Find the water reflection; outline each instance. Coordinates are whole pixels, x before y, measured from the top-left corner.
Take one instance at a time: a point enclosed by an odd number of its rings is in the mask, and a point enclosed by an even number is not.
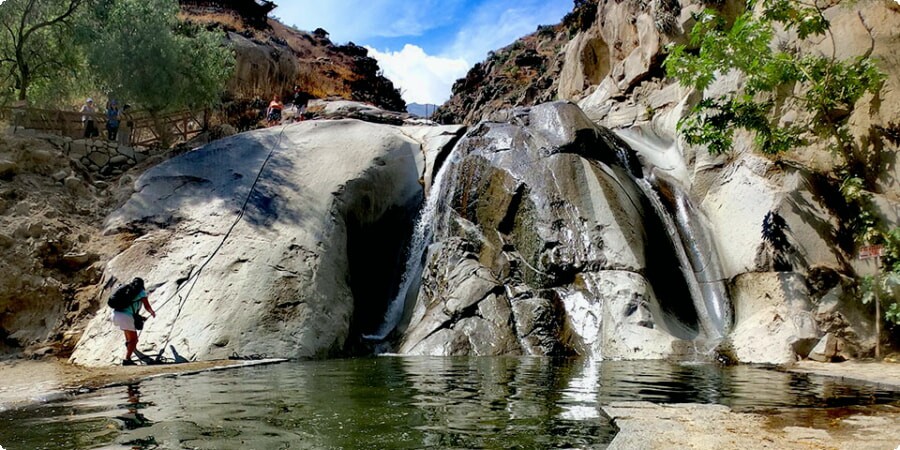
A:
[[[119,408],[127,411],[126,413],[116,416],[116,419],[122,420],[125,430],[132,430],[152,425],[152,422],[143,415],[140,411],[148,406],[152,406],[152,403],[142,403],[140,400],[140,389],[139,385],[127,385],[127,403],[118,405]]]
[[[619,362],[566,359],[496,357],[486,358],[378,358],[293,363],[204,374],[188,377],[155,379],[133,386],[101,391],[58,403],[0,414],[0,443],[8,448],[100,448],[113,444],[135,448],[450,448],[596,448],[610,442],[616,431],[601,409],[612,401],[639,400],[659,403],[686,402],[725,404],[739,410],[800,406],[826,416],[830,411],[816,408],[854,404],[899,403],[900,394],[813,377],[742,366],[725,368],[704,364],[689,365],[658,362]]]

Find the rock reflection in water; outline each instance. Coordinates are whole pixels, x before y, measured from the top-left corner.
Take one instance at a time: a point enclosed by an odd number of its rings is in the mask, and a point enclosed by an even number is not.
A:
[[[725,368],[707,364],[673,364],[659,361],[626,362],[526,357],[468,357],[446,358],[379,357],[375,358],[302,362],[201,374],[195,376],[149,380],[133,387],[106,389],[66,401],[0,414],[0,443],[8,448],[50,449],[67,448],[100,448],[114,444],[138,448],[195,448],[199,449],[266,448],[598,448],[610,442],[617,431],[601,409],[612,402],[636,400],[660,403],[718,403],[740,410],[777,408],[785,412],[799,407],[825,415],[834,409],[820,410],[824,406],[900,404],[900,393],[844,384],[815,376],[791,374],[745,366]]]

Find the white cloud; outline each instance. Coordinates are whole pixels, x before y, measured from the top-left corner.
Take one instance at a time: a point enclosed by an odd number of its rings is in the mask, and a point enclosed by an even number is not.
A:
[[[409,103],[440,104],[448,99],[450,94],[450,88],[455,80],[465,75],[471,65],[466,60],[459,58],[451,58],[428,55],[422,48],[407,43],[402,50],[395,52],[388,51],[382,52],[372,48],[368,48],[370,56],[377,59],[386,77],[402,90],[404,99]]]
[[[373,44],[381,38],[407,37],[403,49],[388,48],[378,51],[368,45],[370,56],[376,58],[385,75],[403,90],[403,97],[407,102],[440,104],[449,97],[452,84],[457,79],[463,77],[473,64],[486,58],[487,53],[510,44],[518,38],[535,31],[537,25],[557,23],[572,7],[571,0],[372,0],[362,2],[356,0],[294,0],[280,2],[274,13],[287,23],[308,30],[320,27],[328,31],[335,42],[352,41],[360,45]]]

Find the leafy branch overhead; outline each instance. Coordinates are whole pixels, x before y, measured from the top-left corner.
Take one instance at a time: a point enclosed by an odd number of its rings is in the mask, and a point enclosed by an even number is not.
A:
[[[877,287],[872,278],[863,278],[861,284],[864,302],[873,297],[876,290],[894,299],[900,288],[900,227],[888,231],[880,220],[866,184],[868,169],[847,126],[848,119],[857,101],[867,93],[878,96],[885,77],[866,54],[840,61],[835,55],[836,42],[828,21],[818,3],[793,0],[750,0],[745,11],[730,22],[710,8],[697,15],[688,44],[671,46],[665,64],[668,75],[678,80],[681,85],[703,92],[722,76],[734,73],[741,75],[741,88],[727,94],[706,97],[697,103],[677,126],[689,145],[706,145],[711,154],[721,154],[732,150],[735,130],[744,130],[753,134],[756,148],[766,154],[776,155],[806,144],[817,137],[843,158],[836,172],[845,212],[843,226],[852,233],[857,242],[883,243],[888,250],[884,272]],[[831,56],[776,42],[776,29],[795,34],[800,40],[821,36],[831,42]],[[900,324],[900,304],[894,301],[886,303],[886,319]],[[800,110],[799,120],[781,121],[782,105]]]
[[[779,26],[803,39],[815,36],[831,36],[828,22],[819,8],[812,4],[786,0],[764,0],[760,3],[749,1],[747,9],[730,24],[715,10],[707,9],[698,15],[688,44],[671,46],[665,64],[668,75],[677,79],[682,85],[705,90],[720,76],[735,70],[744,76],[743,88],[730,94],[702,100],[679,125],[689,144],[707,145],[711,153],[722,153],[732,149],[734,130],[741,129],[753,132],[757,149],[769,154],[781,153],[804,143],[804,132],[809,131],[820,137],[835,138],[841,154],[849,154],[849,138],[843,129],[844,121],[855,104],[866,92],[877,93],[885,77],[866,55],[841,62],[834,55],[802,54],[797,48],[781,48],[774,45],[775,27]],[[806,122],[779,126],[777,115],[777,92],[797,92],[792,96],[808,114]],[[758,6],[762,14],[753,15]]]

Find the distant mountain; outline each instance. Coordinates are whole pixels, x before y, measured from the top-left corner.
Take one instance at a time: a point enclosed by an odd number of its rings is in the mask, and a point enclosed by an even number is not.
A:
[[[411,103],[407,105],[407,112],[412,115],[420,117],[427,118],[433,115],[438,106],[434,104],[425,104]]]

